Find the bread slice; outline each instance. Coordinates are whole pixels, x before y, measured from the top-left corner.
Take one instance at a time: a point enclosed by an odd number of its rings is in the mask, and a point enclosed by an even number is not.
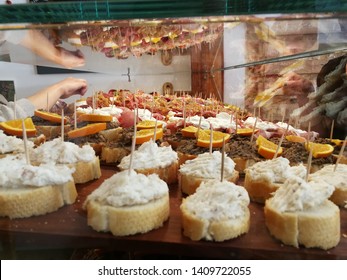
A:
[[[197,241],[202,239],[219,242],[235,238],[247,232],[250,226],[250,212],[248,207],[249,201],[247,192],[241,187],[226,181],[221,182],[216,180],[209,182],[203,182],[196,192],[183,200],[180,207],[182,216],[182,220],[183,234],[193,240]]]
[[[206,220],[201,219],[197,217],[186,209],[183,199],[183,203],[181,208],[182,214],[182,226],[184,230],[183,234],[193,240],[196,241],[206,238],[206,231],[209,235],[213,236],[213,240],[219,242],[235,238],[249,231],[250,223],[250,213],[248,209],[245,212],[244,216],[240,219],[219,221],[212,222],[210,223]]]
[[[167,192],[166,196],[153,200],[148,203],[140,205],[117,207],[102,204],[97,201],[89,201],[86,207],[87,213],[88,225],[97,231],[110,232],[116,236],[123,236],[132,235],[140,233],[145,233],[151,230],[161,227],[168,218],[170,209],[169,202],[169,196]]]
[[[245,174],[245,170],[246,168],[251,166],[255,164],[257,162],[253,159],[249,159],[240,157],[231,157],[232,159],[235,163],[235,170],[239,172],[241,175]]]
[[[92,180],[97,179],[101,177],[101,173],[99,157],[93,157],[95,158],[90,161],[86,162],[82,161],[79,161],[75,163],[69,164],[65,164],[70,167],[75,168],[75,172],[72,175],[75,182],[77,184],[85,183]]]
[[[329,199],[330,200],[334,203],[339,206],[344,207],[347,205],[347,188],[340,188],[336,187],[335,190]]]
[[[178,151],[177,153],[178,159],[178,165],[180,166],[184,164],[187,160],[191,160],[197,157],[197,155],[188,154],[184,153]]]
[[[272,197],[272,193],[273,193],[282,185],[278,183],[272,183],[267,180],[254,180],[250,175],[248,171],[246,169],[245,174],[244,187],[247,191],[250,197],[251,201],[257,202],[260,203],[265,203],[266,199]]]
[[[44,134],[47,140],[51,140],[53,139],[61,136],[61,126],[59,125],[36,125],[35,127],[37,131],[37,135]],[[64,133],[66,133],[71,129],[71,125],[64,125]]]
[[[131,147],[128,148],[124,147],[111,147],[104,146],[101,150],[101,162],[108,163],[120,163],[122,159],[126,156],[130,154],[131,150]]]
[[[182,192],[183,193],[189,195],[193,194],[200,185],[202,182],[206,182],[210,180],[214,180],[215,179],[210,179],[192,176],[188,174],[185,174],[179,173],[178,178],[179,186]],[[223,179],[225,180],[234,183],[236,183],[239,177],[239,172],[235,170],[231,176]]]
[[[159,178],[166,182],[168,185],[177,183],[178,179],[177,175],[178,171],[178,165],[177,161],[169,165],[169,166],[161,168],[153,168],[139,169],[135,169],[137,173],[140,173],[145,175],[156,174],[160,177]]]
[[[0,188],[0,217],[8,217],[12,219],[17,218],[23,218],[41,215],[56,211],[61,207],[65,205],[74,203],[77,197],[77,192],[73,180],[61,185],[38,187],[31,187],[9,188]]]
[[[318,206],[305,211],[289,212],[279,212],[273,205],[273,198],[266,200],[264,210],[266,225],[271,235],[283,242],[284,244],[296,247],[302,245],[308,248],[312,248],[315,247],[327,250],[336,246],[340,240],[340,215],[339,208],[332,202],[328,200]]]
[[[106,129],[99,132],[99,134],[103,136],[104,137],[106,141],[113,141],[117,142],[117,141],[121,140],[122,136],[123,129],[121,127],[117,127],[117,128]]]
[[[337,205],[343,207],[347,204],[347,165],[343,164],[332,164],[330,165],[326,165],[322,168],[309,176],[309,180],[322,181],[333,186],[334,190],[332,194],[329,199]]]

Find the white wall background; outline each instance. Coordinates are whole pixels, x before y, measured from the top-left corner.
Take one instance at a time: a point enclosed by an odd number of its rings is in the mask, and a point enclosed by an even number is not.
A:
[[[124,89],[135,90],[140,89],[146,92],[158,91],[161,92],[163,84],[170,81],[174,86],[174,90],[191,90],[191,65],[190,56],[184,55],[173,57],[172,65],[164,66],[161,62],[160,54],[152,56],[147,54],[140,58],[131,57],[124,60],[118,60],[114,58],[106,58],[104,54],[91,51],[89,48],[83,47],[81,49],[87,58],[85,66],[77,69],[78,70],[96,71],[98,73],[78,73],[37,75],[35,65],[50,66],[57,67],[57,66],[34,55],[25,48],[7,42],[0,47],[2,49],[2,53],[9,52],[11,62],[0,62],[0,80],[13,80],[15,84],[15,89],[17,98],[26,97],[47,86],[57,82],[67,77],[72,76],[87,79],[89,87],[87,96],[98,90],[108,91],[110,89]],[[129,82],[127,75],[129,67],[131,82]],[[66,46],[69,50],[75,47]],[[73,102],[72,98],[66,102]]]

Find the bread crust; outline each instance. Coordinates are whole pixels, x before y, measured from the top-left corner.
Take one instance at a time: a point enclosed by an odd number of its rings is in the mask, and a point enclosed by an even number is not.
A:
[[[48,141],[53,139],[61,136],[61,126],[59,125],[36,125],[35,127],[37,131],[37,135],[44,134]],[[64,133],[66,133],[71,129],[71,125],[64,125]]]
[[[160,168],[153,168],[139,169],[135,169],[136,173],[140,173],[145,175],[156,174],[160,177],[159,178],[166,182],[168,185],[177,183],[178,179],[177,177],[178,169],[178,165],[177,161],[173,162],[173,163],[166,167]],[[124,169],[119,168],[122,170]]]
[[[193,194],[203,181],[207,181],[212,179],[201,178],[203,177],[197,177],[185,174],[178,172],[178,176],[179,188],[181,189],[182,193],[189,195]],[[234,183],[236,183],[239,178],[239,173],[235,169],[233,173],[230,177],[224,178],[224,180]]]
[[[191,160],[196,158],[198,156],[196,155],[186,154],[181,152],[177,152],[178,160],[178,165],[180,166],[186,162],[187,160]]]
[[[273,193],[282,185],[280,184],[272,183],[266,180],[254,180],[250,174],[246,169],[245,176],[244,187],[247,191],[251,200],[251,201],[264,204],[266,200],[267,199],[272,197],[272,193]]]
[[[88,225],[92,227],[95,231],[110,232],[116,236],[126,236],[141,233],[145,233],[154,229],[161,227],[165,221],[169,218],[170,205],[169,204],[169,195],[167,194],[161,198],[152,201],[146,204],[140,205],[120,207],[115,207],[101,204],[100,202],[90,200],[86,206],[87,213]]]
[[[77,192],[73,181],[70,181],[62,185],[39,187],[25,187],[8,189],[0,188],[0,217],[9,217],[10,219],[19,218],[25,218],[33,216],[43,215],[57,210],[61,207],[65,205],[74,203],[77,197]]]
[[[122,159],[126,156],[130,154],[131,150],[131,148],[119,147],[114,147],[112,148],[105,146],[101,148],[101,161],[107,163],[120,163]]]
[[[265,223],[271,235],[283,242],[284,244],[296,247],[302,245],[307,248],[312,248],[314,247],[326,250],[334,247],[340,242],[340,212],[338,207],[331,201],[327,200],[321,205],[309,210],[294,212],[280,212],[272,206],[272,197],[271,199],[266,200],[264,209],[265,219]]]
[[[191,240],[196,241],[203,239],[220,242],[231,239],[235,238],[243,234],[248,232],[250,225],[250,213],[248,207],[244,207],[244,215],[237,219],[233,219],[218,221],[214,221],[210,223],[208,220],[199,218],[188,210],[184,202],[185,200],[184,198],[181,206],[182,220],[183,234],[191,239]]]
[[[232,159],[235,163],[235,170],[239,172],[240,174],[244,174],[246,168],[251,166],[255,164],[256,162],[256,161],[252,159],[248,159],[239,157],[231,157]]]
[[[338,206],[343,207],[346,205],[347,205],[347,188],[343,188],[335,187],[335,189],[333,193],[329,199]]]
[[[101,173],[99,157],[95,157],[95,158],[88,162],[85,162],[81,161],[71,164],[66,164],[70,167],[71,167],[75,168],[75,172],[72,175],[74,180],[76,184],[85,183],[92,180],[97,179],[101,177]]]

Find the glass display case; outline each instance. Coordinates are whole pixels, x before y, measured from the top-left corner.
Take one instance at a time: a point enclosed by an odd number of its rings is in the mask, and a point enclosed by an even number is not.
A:
[[[205,109],[215,114],[222,108],[230,108],[231,114],[241,111],[246,116],[251,116],[263,121],[288,123],[304,131],[315,131],[323,138],[334,138],[343,139],[346,135],[347,113],[347,98],[345,89],[347,8],[345,1],[236,1],[221,0],[211,1],[159,1],[129,0],[125,1],[3,1],[0,9],[0,38],[4,38],[0,44],[1,92],[9,101],[28,97],[41,89],[69,76],[84,78],[88,83],[88,89],[84,97],[89,100],[98,92],[118,94],[122,89],[134,94],[138,93],[179,98],[201,99],[209,102]],[[78,199],[73,205],[65,206],[57,211],[46,215],[21,219],[0,218],[1,252],[3,258],[20,258],[23,252],[45,252],[81,249],[99,249],[127,252],[134,258],[149,254],[195,258],[252,258],[275,259],[282,258],[317,259],[347,259],[347,228],[346,209],[341,208],[341,240],[337,246],[329,250],[299,248],[283,245],[272,237],[265,226],[262,204],[251,203],[251,227],[247,234],[234,240],[218,243],[203,241],[192,241],[182,235],[179,205],[183,196],[176,186],[170,189],[170,219],[163,227],[148,233],[126,237],[115,237],[108,233],[97,232],[87,226],[86,213],[81,207],[87,195],[101,184],[102,180],[113,175],[116,166],[103,165],[101,178],[78,186]],[[83,53],[85,65],[72,68],[61,66],[53,59],[43,57],[21,44],[22,40],[30,31],[41,32],[56,47]],[[73,96],[63,101],[68,106],[80,97]],[[190,114],[198,110],[192,105]]]

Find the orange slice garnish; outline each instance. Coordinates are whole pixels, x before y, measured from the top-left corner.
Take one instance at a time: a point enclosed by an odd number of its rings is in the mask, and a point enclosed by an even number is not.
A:
[[[238,128],[237,130],[237,134],[243,136],[251,136],[253,132],[253,128]],[[255,128],[254,133],[258,132],[258,129],[256,129]]]
[[[91,114],[89,114],[85,113],[87,114],[82,114],[79,116],[79,120],[81,121],[94,122],[108,122],[112,121],[113,117],[109,115]]]
[[[333,139],[330,141],[336,145],[336,146],[341,147],[343,145],[344,141],[344,140],[337,139]]]
[[[153,129],[155,128],[155,124],[156,122],[152,120],[142,120],[144,121],[140,121],[136,126],[138,130],[147,129]],[[157,128],[161,128],[162,127],[162,123],[161,122],[157,122]]]
[[[196,134],[198,130],[198,128],[193,126],[189,126],[184,128],[181,130],[181,132],[184,137],[195,138],[196,136]]]
[[[266,139],[266,138],[261,135],[259,135],[256,141],[256,145],[259,146],[263,143],[265,143],[269,141],[269,140]]]
[[[328,144],[323,144],[310,142],[307,144],[306,142],[305,147],[307,151],[311,151],[312,149],[312,156],[315,158],[319,158],[326,157],[330,156],[333,152],[334,151],[334,147],[332,145]]]
[[[68,133],[68,137],[71,138],[76,138],[94,134],[106,129],[106,123],[96,123],[92,124],[89,124],[83,127],[72,130],[71,129]]]
[[[264,137],[260,135],[257,139],[256,143],[258,146],[258,154],[259,154],[265,158],[268,159],[273,159],[274,156],[278,147],[278,145],[268,140]],[[283,149],[281,146],[278,151],[277,156],[279,156],[283,153]]]
[[[19,136],[23,136],[22,123],[22,119],[17,119],[15,120],[11,120],[3,122],[0,122],[0,128],[6,133],[10,135]],[[32,137],[36,135],[36,129],[31,118],[25,118],[24,123],[26,131],[28,137]]]
[[[284,138],[287,138],[285,139],[291,142],[302,143],[303,143],[307,141],[304,137],[299,136],[295,135],[288,135]]]
[[[45,111],[39,110],[35,110],[34,115],[48,121],[55,123],[61,123],[62,116],[58,114]],[[64,117],[64,124],[68,123],[67,122],[67,118]]]
[[[154,129],[143,129],[136,132],[136,144],[142,144],[146,142],[150,141],[150,139],[153,139],[154,135]],[[156,132],[156,140],[161,139],[163,136],[163,130],[162,128],[158,128]]]
[[[223,138],[226,143],[230,138],[230,134],[225,133],[218,131],[213,131],[212,138],[212,147],[222,147],[223,145]],[[202,147],[206,147],[207,149],[210,145],[210,130],[200,130],[199,133],[197,141],[197,146]]]

